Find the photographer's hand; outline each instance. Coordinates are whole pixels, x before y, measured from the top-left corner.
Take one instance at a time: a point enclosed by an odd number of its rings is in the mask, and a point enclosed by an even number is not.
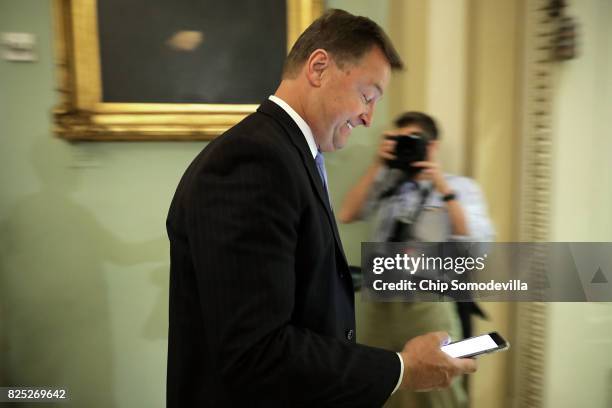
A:
[[[439,192],[440,195],[445,196],[453,193],[453,190],[449,186],[444,176],[444,174],[439,164],[433,161],[421,161],[412,163],[412,166],[421,168],[423,169],[417,177],[423,180],[431,180],[435,189]],[[447,201],[445,201],[452,230],[453,235],[464,236],[469,235],[465,213],[463,208],[458,199],[454,198]]]
[[[436,190],[443,196],[452,193],[452,191],[448,185],[444,176],[444,174],[440,166],[437,162],[431,161],[419,161],[412,163],[413,168],[414,167],[422,168],[422,171],[418,174],[418,179],[423,180],[430,180]]]
[[[375,159],[380,164],[384,164],[388,160],[396,160],[395,149],[397,142],[393,140],[386,137],[394,134],[391,130],[383,133]]]

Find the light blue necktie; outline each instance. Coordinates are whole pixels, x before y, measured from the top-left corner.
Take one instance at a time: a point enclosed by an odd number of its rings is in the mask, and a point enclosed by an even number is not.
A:
[[[321,152],[319,150],[315,158],[315,162],[324,187],[327,193],[327,176],[325,168],[324,158]]]
[[[315,157],[315,162],[324,187],[324,189],[327,195],[328,202],[330,203],[330,208],[331,206],[331,202],[329,198],[328,185],[323,154],[319,151],[318,151],[316,156]]]

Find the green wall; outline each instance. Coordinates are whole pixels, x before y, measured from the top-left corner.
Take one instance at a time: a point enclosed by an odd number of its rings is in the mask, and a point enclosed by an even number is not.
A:
[[[164,405],[167,326],[168,248],[164,224],[167,208],[181,173],[204,143],[89,143],[71,144],[52,136],[50,113],[55,102],[51,2],[38,0],[0,1],[0,31],[32,32],[37,35],[39,60],[35,63],[17,63],[0,60],[0,186],[0,377],[3,385],[49,385],[67,386],[72,394],[72,405],[83,407],[151,407]]]
[[[32,32],[37,36],[38,62],[18,63],[0,60],[0,280],[0,385],[66,386],[72,395],[72,407],[164,407],[167,333],[168,248],[164,225],[166,212],[174,190],[183,170],[205,143],[85,143],[71,144],[52,136],[51,110],[55,102],[51,2],[41,0],[4,1],[0,2],[0,31]],[[373,128],[356,130],[349,144],[343,151],[327,156],[332,198],[337,208],[346,190],[370,162],[378,134],[387,122],[385,102],[378,109]],[[368,15],[385,25],[386,2],[334,1],[328,4]],[[368,227],[361,223],[340,228],[351,263],[359,263],[359,244],[366,236]]]

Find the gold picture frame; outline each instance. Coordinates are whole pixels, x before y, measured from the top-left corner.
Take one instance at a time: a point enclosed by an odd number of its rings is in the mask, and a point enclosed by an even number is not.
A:
[[[91,141],[186,140],[211,140],[257,109],[255,104],[199,103],[131,103],[103,102],[102,97],[102,81],[96,0],[54,0],[55,35],[58,91],[61,99],[53,111],[55,136],[73,141]],[[322,0],[286,0],[287,18],[287,49],[291,47],[300,34],[323,10]]]

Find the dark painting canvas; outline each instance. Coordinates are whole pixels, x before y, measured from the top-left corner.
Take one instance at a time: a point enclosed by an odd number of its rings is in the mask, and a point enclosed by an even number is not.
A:
[[[103,102],[258,104],[275,90],[279,82],[287,46],[287,6],[284,0],[242,0],[220,1],[194,0],[98,0],[98,12]]]

